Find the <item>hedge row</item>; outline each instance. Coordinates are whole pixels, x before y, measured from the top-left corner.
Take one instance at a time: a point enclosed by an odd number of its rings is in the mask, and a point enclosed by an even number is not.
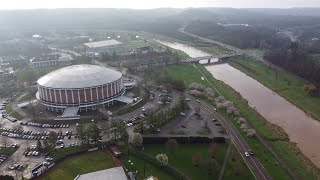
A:
[[[131,155],[133,155],[141,159],[143,159],[153,165],[160,169],[161,169],[172,175],[174,177],[179,180],[191,180],[191,178],[187,176],[187,175],[168,164],[167,166],[161,166],[159,162],[156,159],[156,158],[148,154],[141,151],[138,151],[134,149],[129,147]]]
[[[146,144],[164,144],[170,139],[174,139],[180,144],[200,144],[219,143],[225,143],[225,138],[223,137],[216,137],[212,138],[206,137],[182,136],[163,137],[149,136],[143,136],[143,143]]]

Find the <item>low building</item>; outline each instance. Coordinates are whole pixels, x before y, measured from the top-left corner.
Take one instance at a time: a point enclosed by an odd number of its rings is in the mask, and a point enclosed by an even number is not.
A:
[[[30,66],[34,68],[44,67],[49,66],[53,66],[60,65],[64,66],[71,65],[72,63],[73,58],[70,55],[62,53],[50,53],[52,54],[48,54],[35,57],[31,59],[30,60]]]
[[[25,64],[27,62],[25,58],[23,56],[19,55],[15,56],[4,56],[0,57],[1,64],[4,64],[9,63],[10,65]]]
[[[117,54],[128,54],[132,53],[132,48],[129,46],[125,45],[118,41],[114,39],[109,40],[99,41],[94,42],[84,43],[83,46],[86,52],[86,55],[90,57],[91,56],[97,57],[100,53],[107,53],[110,55],[115,52]]]
[[[81,175],[79,175],[73,180],[126,180],[128,179],[124,170],[121,166],[117,167],[116,167],[108,169],[98,171]]]

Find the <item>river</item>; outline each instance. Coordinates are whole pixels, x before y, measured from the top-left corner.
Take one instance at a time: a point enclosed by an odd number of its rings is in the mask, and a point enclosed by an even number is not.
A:
[[[232,87],[236,91],[240,93],[242,97],[248,101],[249,106],[256,109],[266,120],[279,126],[287,133],[291,141],[297,143],[297,145],[304,155],[308,157],[319,169],[320,167],[320,145],[319,141],[320,137],[320,122],[307,115],[301,110],[259,82],[227,64],[206,66],[206,68],[213,76],[215,78],[222,81]],[[166,45],[172,48],[181,50],[188,54],[191,58],[191,55],[197,55],[198,57],[209,56],[205,52],[201,55],[201,51],[192,47],[175,43],[164,42]]]

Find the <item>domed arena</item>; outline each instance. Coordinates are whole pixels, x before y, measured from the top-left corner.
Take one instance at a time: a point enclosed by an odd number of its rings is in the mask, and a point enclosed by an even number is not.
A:
[[[125,89],[122,80],[122,74],[119,72],[105,67],[93,65],[81,64],[83,65],[76,65],[64,67],[54,71],[40,78],[37,82],[38,87],[37,98],[41,104],[45,106],[46,109],[58,112],[64,111],[68,107],[78,107],[81,112],[95,109],[100,105],[108,106],[113,104],[115,99],[125,93]]]

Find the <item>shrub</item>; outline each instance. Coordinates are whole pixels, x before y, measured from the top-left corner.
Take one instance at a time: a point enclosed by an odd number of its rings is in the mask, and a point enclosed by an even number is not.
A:
[[[128,143],[131,144],[136,147],[141,147],[143,142],[143,139],[141,134],[139,133],[131,133],[130,135],[129,133]]]
[[[156,157],[157,161],[159,162],[161,166],[165,166],[168,165],[168,158],[166,154],[158,154]]]

